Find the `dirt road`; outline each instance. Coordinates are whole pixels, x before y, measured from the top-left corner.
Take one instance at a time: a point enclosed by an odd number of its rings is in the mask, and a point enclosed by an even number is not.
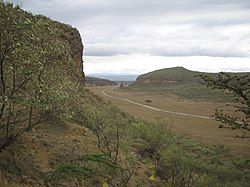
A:
[[[205,143],[212,144],[221,144],[229,148],[235,153],[243,155],[250,155],[250,138],[234,138],[237,136],[242,136],[243,131],[239,130],[223,129],[219,129],[218,127],[220,123],[209,117],[213,114],[215,108],[226,110],[228,113],[233,112],[232,108],[225,107],[226,103],[205,102],[201,102],[181,99],[173,95],[161,95],[157,93],[139,92],[123,92],[116,89],[118,88],[108,87],[91,87],[90,90],[96,94],[111,102],[122,110],[138,118],[157,123],[157,118],[167,122],[166,123],[170,126],[172,131],[183,134],[189,137],[197,139]],[[151,100],[150,106],[145,103],[147,99]],[[250,137],[249,131],[246,135]]]
[[[117,99],[123,100],[133,104],[147,108],[153,110],[167,113],[172,114],[185,116],[197,118],[208,119],[213,119],[212,117],[204,116],[195,114],[191,114],[179,112],[177,112],[166,110],[161,109],[153,107],[139,103],[135,102],[125,98],[119,97],[114,96],[106,94],[104,90],[102,90],[103,95],[108,96],[106,97],[111,97]]]

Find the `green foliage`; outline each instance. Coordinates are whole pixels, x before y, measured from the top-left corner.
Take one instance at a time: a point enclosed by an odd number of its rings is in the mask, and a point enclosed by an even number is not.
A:
[[[232,96],[228,95],[225,94],[218,90],[213,90],[203,85],[196,83],[175,84],[140,84],[134,83],[129,86],[124,88],[124,90],[131,91],[140,91],[144,92],[145,91],[154,92],[158,92],[162,94],[167,94],[169,93],[174,94],[180,97],[181,98],[194,100],[203,101],[214,101],[223,102],[232,101]]]
[[[142,122],[137,122],[132,126],[133,130],[133,139],[135,139],[135,146],[143,159],[149,159],[155,166],[155,173],[161,180],[156,183],[160,185],[172,186],[223,186],[221,185],[230,186],[247,186],[247,182],[250,178],[248,171],[250,166],[246,165],[244,167],[242,163],[248,163],[250,159],[242,159],[239,164],[238,159],[234,157],[224,146],[207,146],[201,143],[170,132],[168,128],[162,124],[157,125],[140,121]]]
[[[94,171],[92,169],[85,167],[77,165],[71,164],[62,164],[54,171],[47,174],[47,179],[48,181],[52,181],[53,183],[57,183],[62,179],[66,177],[75,177],[79,179],[82,179],[91,176]]]
[[[121,146],[123,146],[123,142],[125,141],[127,136],[126,129],[128,126],[130,119],[128,115],[122,112],[114,106],[107,104],[89,104],[85,103],[84,119],[85,125],[93,131],[97,138],[97,146],[99,150],[106,154],[108,154],[111,159],[116,163],[118,158],[119,151]]]
[[[59,165],[57,169],[53,171],[48,173],[46,178],[48,183],[49,182],[55,185],[60,185],[60,182],[64,182],[68,179],[72,179],[76,178],[79,181],[87,183],[95,183],[100,185],[106,180],[110,185],[114,186],[118,186],[125,185],[128,181],[124,180],[130,172],[126,169],[124,169],[117,164],[114,164],[107,155],[103,154],[94,153],[92,154],[87,154],[80,157],[79,160],[75,161],[77,163],[73,163],[63,164]],[[121,179],[117,178],[121,177]]]
[[[234,98],[236,103],[232,106],[235,107],[235,113],[245,114],[242,118],[232,115],[226,114],[222,111],[220,111],[216,109],[215,115],[215,119],[223,123],[220,127],[226,128],[237,129],[241,129],[245,130],[250,131],[250,79],[250,75],[249,73],[241,75],[232,75],[225,73],[221,73],[215,78],[209,77],[211,76],[200,75],[200,77],[208,87],[210,87],[214,89],[219,89],[224,91],[228,94],[232,94]]]
[[[11,144],[20,136],[34,126],[54,116],[58,118],[71,116],[68,110],[69,94],[77,84],[73,84],[67,75],[70,74],[64,70],[69,68],[72,61],[68,42],[61,38],[62,31],[59,23],[55,22],[43,17],[35,17],[30,14],[11,4],[6,4],[1,1],[0,4],[0,93],[0,153]]]
[[[96,137],[99,149],[112,163],[120,165],[122,169],[117,169],[114,175],[113,170],[104,169],[98,170],[101,175],[108,174],[110,176],[108,184],[124,185],[124,181],[129,181],[125,184],[129,186],[129,182],[133,174],[140,166],[141,162],[154,164],[154,177],[156,185],[175,186],[247,186],[247,182],[250,178],[249,173],[249,168],[248,159],[243,159],[239,162],[237,158],[229,152],[229,150],[222,146],[208,146],[201,143],[170,132],[171,120],[156,118],[157,124],[154,124],[140,120],[136,120],[99,98],[93,95],[87,91],[85,97],[89,98],[83,104],[84,109],[82,119],[85,126],[92,130]],[[95,164],[100,167],[97,156]],[[115,156],[118,150],[118,157]]]
[[[157,173],[162,179],[166,181],[167,184],[171,184],[171,186],[193,186],[196,182],[202,176],[203,172],[203,166],[200,162],[193,159],[185,155],[182,150],[175,146],[171,146],[166,150],[162,152],[157,162]]]
[[[110,161],[107,155],[103,154],[92,154],[90,155],[85,155],[81,156],[79,160],[84,161],[89,161],[93,162],[100,163],[104,164],[113,168],[119,168],[119,166],[118,165],[111,162]]]
[[[105,165],[106,166],[114,169],[120,167],[117,165],[112,163],[107,156],[108,155],[100,154],[87,154],[80,157],[77,163],[62,164],[58,166],[58,168],[54,171],[47,174],[47,180],[50,181],[57,183],[61,180],[65,178],[65,176],[70,177],[76,177],[80,180],[86,180],[92,178],[94,178],[94,176],[98,175],[98,170],[100,169],[101,165]],[[93,165],[95,163],[97,163],[99,168],[98,169],[96,165]],[[91,162],[92,164],[90,164],[87,162]]]
[[[148,105],[153,101],[149,99],[146,99],[145,101],[147,104]]]
[[[106,181],[110,186],[125,186],[129,181],[134,171],[136,164],[136,158],[131,151],[131,145],[133,141],[129,136],[130,130],[129,125],[133,122],[133,118],[120,110],[109,103],[105,103],[101,98],[93,94],[86,89],[79,87],[79,89],[74,95],[68,107],[69,107],[72,114],[71,120],[90,129],[96,139],[96,147],[101,153],[82,156],[77,163],[82,162],[83,166],[91,168],[98,173],[87,179],[93,183],[102,181]],[[127,151],[125,158],[121,155]]]
[[[156,125],[144,122],[139,122],[134,125],[134,138],[137,143],[139,152],[143,155],[146,155],[150,157],[155,157],[159,156],[159,152],[163,149],[163,147],[167,146],[171,140],[171,135],[166,131],[166,127],[162,126],[164,125],[158,124]]]

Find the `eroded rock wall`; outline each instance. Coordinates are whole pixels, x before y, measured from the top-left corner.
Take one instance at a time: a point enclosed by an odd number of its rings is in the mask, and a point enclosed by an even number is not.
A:
[[[83,51],[84,47],[82,41],[81,36],[79,32],[76,28],[71,27],[70,25],[62,24],[62,28],[64,32],[62,35],[63,38],[68,42],[71,49],[71,55],[74,62],[74,64],[73,65],[76,70],[75,74],[77,78],[78,76],[79,81],[85,84],[85,75],[83,71]]]

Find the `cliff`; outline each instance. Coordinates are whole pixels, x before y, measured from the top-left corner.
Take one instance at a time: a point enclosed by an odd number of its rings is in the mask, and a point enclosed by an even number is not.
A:
[[[83,62],[82,58],[83,52],[83,46],[80,34],[76,29],[68,25],[54,21],[44,16],[40,15],[35,16],[10,3],[5,3],[0,0],[0,105],[0,186],[22,186],[18,184],[23,182],[24,176],[28,176],[33,179],[32,183],[26,181],[29,185],[24,186],[45,186],[38,184],[42,178],[41,174],[43,170],[49,171],[54,165],[47,162],[53,160],[52,147],[59,148],[59,141],[51,142],[59,138],[61,142],[67,142],[65,136],[70,137],[69,142],[72,143],[72,139],[78,135],[70,131],[73,127],[72,121],[76,122],[77,115],[82,111],[82,105],[76,106],[82,98],[79,96],[76,102],[78,88],[82,89],[79,95],[84,93],[83,83],[84,84]],[[54,145],[47,150],[43,150],[40,158],[39,153],[44,146],[39,143],[44,138]],[[76,131],[78,133],[86,130],[80,127]],[[68,152],[71,153],[78,148],[68,145],[73,149]],[[66,121],[70,121],[67,128],[63,128]],[[34,134],[40,129],[41,131],[38,136]],[[52,135],[47,138],[46,131]],[[58,124],[56,133],[52,132],[56,127]],[[60,151],[53,149],[57,153]],[[42,159],[37,162],[38,158]],[[79,108],[79,112],[75,110]],[[63,134],[59,134],[64,130]],[[80,147],[84,147],[85,143]],[[33,152],[31,156],[30,151]]]
[[[70,57],[72,61],[71,67],[71,71],[66,72],[71,72],[71,76],[78,81],[84,84],[85,84],[85,75],[83,71],[83,53],[84,47],[83,45],[81,36],[78,30],[70,25],[55,21],[45,16],[41,15],[34,16],[39,19],[44,22],[44,21],[48,21],[49,23],[57,25],[59,34],[58,36],[58,40],[63,40],[63,41],[69,48],[70,49],[66,52],[70,54]],[[33,16],[27,13],[29,16]]]
[[[78,30],[77,29],[65,24],[61,24],[61,27],[63,31],[61,37],[67,41],[70,47],[71,51],[71,56],[73,60],[75,69],[76,70],[75,74],[77,78],[78,77],[81,82],[85,83],[85,75],[83,71],[83,61],[82,56],[83,58],[83,53],[84,45],[83,47],[81,36]]]

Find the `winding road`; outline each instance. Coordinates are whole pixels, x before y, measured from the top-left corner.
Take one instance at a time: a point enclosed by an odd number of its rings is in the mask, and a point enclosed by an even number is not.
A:
[[[215,119],[212,117],[205,116],[199,115],[191,114],[179,112],[177,112],[166,110],[161,109],[153,107],[139,103],[133,101],[125,98],[113,96],[112,95],[108,95],[103,89],[102,92],[104,96],[113,98],[125,101],[133,104],[136,105],[147,108],[153,110],[161,112],[165,112],[166,113],[178,115],[192,117],[196,118],[209,119]]]

